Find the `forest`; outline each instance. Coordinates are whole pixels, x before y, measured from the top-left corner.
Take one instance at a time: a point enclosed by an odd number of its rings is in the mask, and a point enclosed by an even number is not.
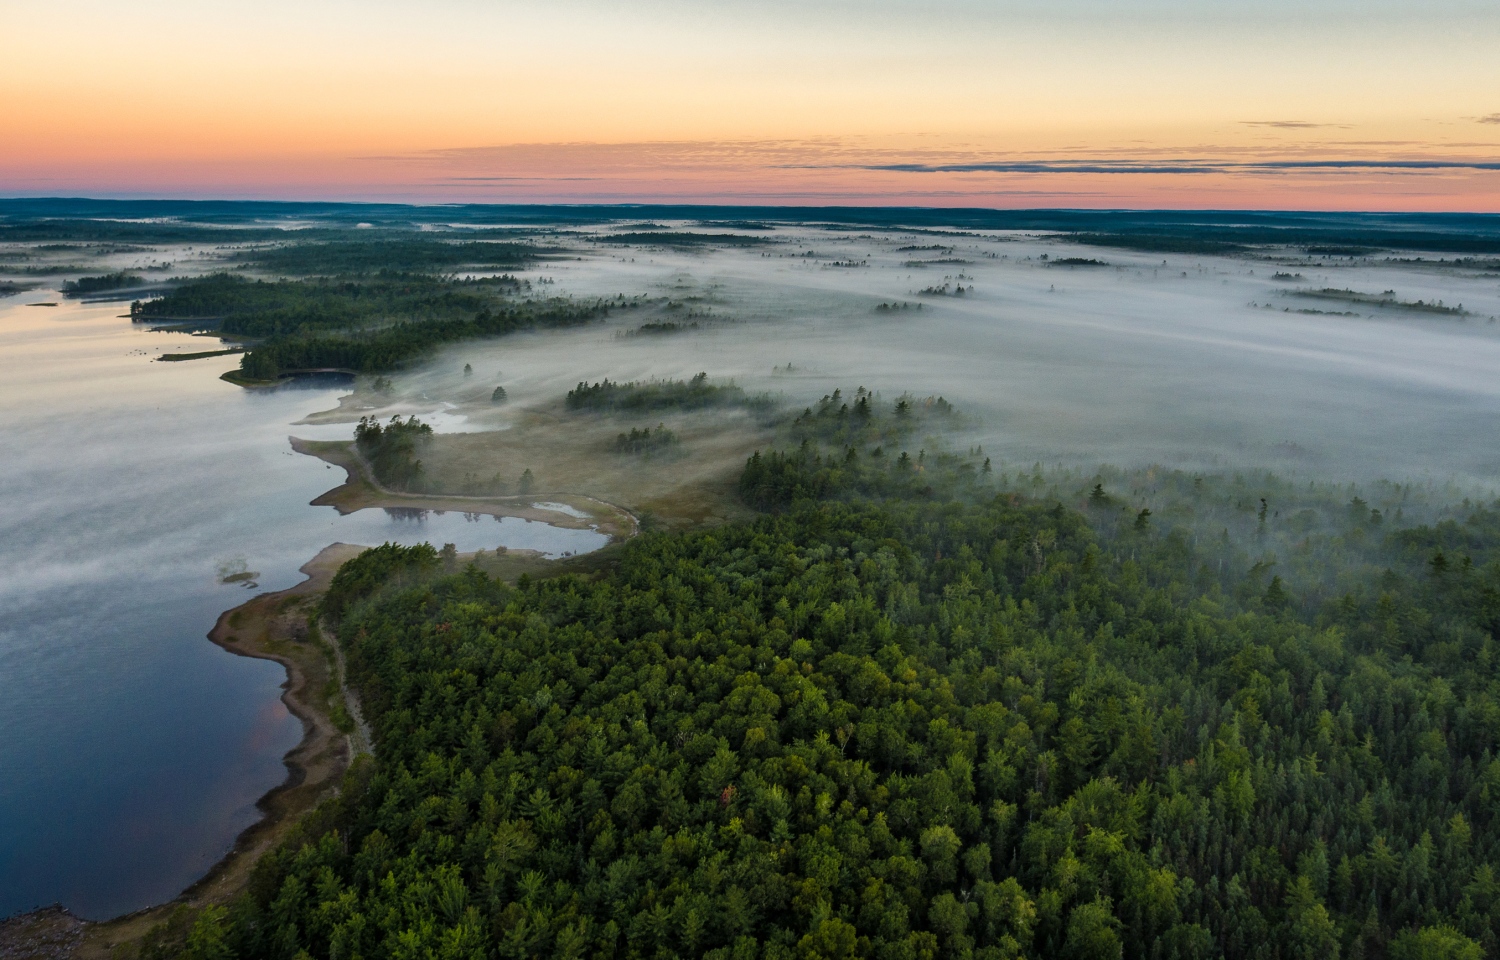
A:
[[[675,433],[661,424],[654,429],[648,428],[632,428],[628,434],[623,432],[617,435],[614,445],[614,452],[648,457],[653,455],[669,452],[680,444],[680,440]]]
[[[433,428],[412,415],[404,419],[394,415],[384,426],[374,417],[361,417],[355,429],[355,448],[369,465],[377,481],[383,486],[404,490],[415,489],[422,477],[421,449],[433,435]]]
[[[137,275],[122,271],[109,274],[79,277],[76,281],[65,281],[60,288],[63,294],[70,297],[81,297],[142,285],[145,281]]]
[[[733,383],[717,384],[710,382],[707,373],[700,373],[688,380],[656,380],[621,383],[604,380],[593,383],[581,382],[565,396],[565,404],[568,410],[631,413],[667,410],[693,410],[714,407],[739,407],[766,412],[774,408],[776,401],[765,395],[750,395]]]
[[[756,246],[773,242],[767,238],[734,234],[664,232],[630,232],[597,236],[596,240],[601,243],[682,248],[723,247],[737,247]]]
[[[509,269],[524,266],[537,256],[536,248],[527,243],[474,241],[456,242],[428,237],[404,236],[398,233],[369,240],[331,240],[309,243],[303,242],[258,249],[240,256],[242,263],[283,275],[345,277],[377,274],[383,271],[431,273],[462,268]]]
[[[253,280],[237,274],[217,273],[181,282],[161,297],[132,304],[132,318],[143,321],[216,320],[224,333],[259,338],[343,330],[399,316],[420,319],[451,319],[471,315],[494,304],[501,292],[517,284],[511,277],[480,281],[451,281],[429,275],[385,272],[375,276],[335,280]]]
[[[817,221],[847,228],[901,229],[909,234],[953,237],[977,230],[1055,231],[1094,245],[1180,253],[1226,253],[1261,247],[1425,251],[1476,255],[1500,253],[1500,227],[1493,215],[1457,213],[1354,213],[1297,211],[1027,210],[891,207],[721,206],[648,204],[631,208],[631,213],[654,221],[692,221],[705,228],[751,230]],[[283,218],[313,225],[297,232],[300,241],[347,238],[349,226],[374,220],[383,231],[409,230],[431,221],[430,208],[388,204],[291,203],[239,201],[84,200],[0,198],[0,242],[95,239],[135,242],[243,243],[286,241],[287,230],[266,224]],[[619,206],[582,204],[563,207],[476,204],[444,206],[445,223],[487,227],[486,235],[499,235],[501,225],[528,225],[533,233],[573,225],[619,224],[622,211]],[[658,245],[741,244],[756,238],[724,233],[704,242],[691,233],[650,232],[661,224],[638,225],[641,237],[614,242]]]
[[[992,469],[982,450],[905,449],[958,413],[940,400],[884,402],[860,388],[852,405],[837,391],[783,426],[785,445],[751,457],[739,487],[762,517],[698,532],[646,532],[600,574],[497,582],[477,570],[446,571],[430,547],[372,549],[340,570],[324,602],[375,730],[377,760],[354,768],[344,790],[259,864],[247,895],[201,914],[180,949],[188,957],[327,957],[1088,958],[1473,958],[1500,950],[1500,700],[1493,635],[1500,623],[1500,505],[1474,504],[1438,523],[1414,523],[1418,499],[1393,488],[1333,508],[1330,491],[1265,483],[1269,498],[1246,497],[1243,478],[1103,474],[1062,479]],[[1252,550],[1194,532],[1228,508],[1245,521]],[[1309,561],[1247,561],[1260,550],[1316,541],[1332,572]]]
[[[223,273],[183,282],[160,298],[131,304],[131,318],[140,321],[196,321],[211,325],[222,333],[255,341],[241,359],[241,376],[250,381],[271,381],[290,371],[334,368],[374,374],[393,370],[445,343],[503,334],[535,327],[562,327],[586,323],[606,316],[609,308],[602,302],[577,302],[564,298],[526,299],[513,296],[521,284],[510,276],[465,281],[430,275],[381,272],[369,277],[265,281]]]

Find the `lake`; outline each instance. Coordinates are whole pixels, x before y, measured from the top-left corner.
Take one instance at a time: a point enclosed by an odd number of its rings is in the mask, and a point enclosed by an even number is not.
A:
[[[462,550],[526,547],[551,555],[587,552],[608,542],[599,532],[476,514],[365,510],[344,517],[308,502],[343,479],[342,471],[290,450],[288,437],[316,432],[290,424],[337,402],[339,384],[249,392],[217,379],[237,357],[170,363],[153,362],[161,352],[186,350],[184,334],[148,330],[118,317],[121,304],[26,306],[55,296],[37,291],[0,300],[0,691],[0,916],[58,901],[85,918],[101,919],[171,899],[209,869],[259,815],[254,802],[286,777],[282,757],[301,737],[301,724],[281,705],[282,666],[227,654],[204,637],[220,613],[253,595],[242,585],[220,583],[224,571],[255,571],[258,589],[279,591],[302,580],[298,568],[329,543],[453,542]]]

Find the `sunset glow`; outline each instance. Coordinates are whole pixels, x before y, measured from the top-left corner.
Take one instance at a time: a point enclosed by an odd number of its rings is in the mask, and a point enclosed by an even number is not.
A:
[[[567,3],[196,3],[162,0],[124,7],[83,0],[0,6],[7,53],[0,61],[0,193],[15,196],[81,195],[573,202],[645,201],[1015,206],[1500,210],[1500,12],[1493,4],[1289,3],[1094,2],[885,2]]]

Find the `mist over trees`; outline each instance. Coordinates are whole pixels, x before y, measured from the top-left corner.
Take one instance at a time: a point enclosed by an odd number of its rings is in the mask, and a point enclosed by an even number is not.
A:
[[[530,300],[506,296],[518,287],[513,277],[461,281],[424,275],[380,273],[372,278],[343,280],[258,281],[231,274],[218,274],[182,283],[161,298],[132,303],[131,318],[141,321],[197,321],[217,331],[253,341],[241,361],[241,375],[251,381],[272,381],[288,372],[327,369],[372,373],[392,371],[446,343],[508,334],[519,330],[580,325],[606,316],[609,308],[602,302],[579,303],[561,298]]]
[[[538,257],[538,249],[529,243],[480,241],[460,242],[444,239],[396,234],[370,240],[337,239],[311,243],[297,242],[255,250],[242,256],[241,262],[284,275],[342,277],[368,275],[384,272],[413,273],[433,273],[465,269],[512,269],[524,266]]]
[[[1077,451],[1182,432],[1183,463],[1252,462],[1268,448],[1319,466],[1305,434],[1267,426],[1331,396],[1357,410],[1398,378],[1318,393],[1296,366],[1250,363],[1338,328],[1351,380],[1425,339],[1382,337],[1402,323],[1479,328],[1480,312],[1369,283],[1311,280],[1313,260],[1433,228],[1454,251],[1491,249],[1493,236],[1408,220],[1347,230],[1335,219],[1245,216],[1243,224],[1062,213],[1053,218],[1111,258],[1039,256],[1037,281],[946,222],[941,245],[882,240],[868,271],[803,271],[827,292],[847,274],[922,269],[901,251],[974,255],[983,283],[931,285],[915,310],[889,290],[815,302],[847,327],[698,325],[651,319],[626,336],[569,339],[567,364],[504,363],[519,408],[551,386],[573,429],[595,415],[589,450],[621,474],[703,443],[704,423],[753,420],[760,444],[720,485],[742,521],[690,532],[650,532],[598,558],[588,574],[497,582],[447,549],[380,547],[343,567],[323,603],[375,732],[376,758],[356,766],[342,792],[260,862],[248,894],[141,957],[447,957],[1276,958],[1479,957],[1500,954],[1500,691],[1493,679],[1500,610],[1500,507],[1397,482],[1345,485],[1258,470],[1080,467]],[[537,299],[514,277],[461,280],[438,272],[462,264],[530,263],[540,247],[416,240],[345,244],[323,236],[241,258],[301,279],[200,278],[133,309],[138,318],[204,321],[250,344],[241,373],[262,382],[309,368],[391,372],[457,340],[586,323],[639,301]],[[360,421],[354,444],[382,486],[436,492],[423,466],[432,431],[413,418]],[[1319,298],[1403,318],[1372,334],[1352,321],[1236,315],[1205,291],[1234,283],[1256,297]],[[997,433],[1063,450],[1059,429],[1093,424],[1059,466],[1018,467],[954,440],[984,415]],[[645,225],[600,243],[646,245],[657,258],[735,256],[726,240]],[[1426,456],[1412,424],[1389,417],[1403,399],[1386,390],[1387,436],[1368,451]],[[1172,264],[1146,253],[1245,254],[1275,241],[1275,264]],[[544,461],[518,460],[508,475],[523,495],[567,481]],[[922,386],[919,393],[845,392],[863,366]],[[1169,279],[1226,311],[1218,327],[1163,291]],[[739,387],[774,363],[796,405]],[[1143,390],[1171,366],[1193,370],[1200,393]],[[1205,357],[1227,341],[1242,368],[1238,395]],[[846,385],[812,401],[787,359]],[[481,378],[465,388],[491,413],[511,395]],[[486,470],[464,481],[465,494],[511,492]],[[689,379],[628,379],[696,370],[706,350],[725,361]]]
[[[140,276],[124,271],[118,271],[113,273],[93,276],[83,276],[74,281],[65,281],[61,286],[61,291],[68,297],[82,297],[143,285],[145,281]]]
[[[657,380],[623,383],[612,382],[607,379],[593,383],[581,382],[565,396],[565,403],[568,410],[633,413],[667,410],[693,410],[714,407],[743,407],[766,412],[774,407],[774,400],[765,396],[752,396],[736,385],[710,383],[707,373],[700,373],[688,380]]]
[[[422,465],[419,455],[423,446],[433,435],[432,427],[413,416],[403,419],[395,415],[385,426],[373,417],[362,417],[355,428],[355,447],[369,465],[376,479],[381,485],[397,489],[410,489],[418,486],[422,478]]]
[[[918,455],[875,472],[873,449],[836,451],[809,437],[750,459],[740,488],[754,499],[775,462],[774,516],[706,531],[641,535],[603,575],[499,583],[474,570],[438,577],[432,548],[372,550],[340,571],[327,602],[377,734],[377,761],[260,866],[250,896],[199,921],[195,940],[240,957],[375,956],[866,957],[1479,957],[1495,950],[1500,930],[1498,692],[1491,677],[1500,581],[1495,514],[1481,508],[1467,522],[1381,530],[1392,566],[1309,610],[1277,578],[1240,592],[1178,532],[1159,529],[1101,481],[1085,487],[1082,508],[1001,491],[980,455]],[[1346,506],[1351,531],[1375,522],[1365,502]]]

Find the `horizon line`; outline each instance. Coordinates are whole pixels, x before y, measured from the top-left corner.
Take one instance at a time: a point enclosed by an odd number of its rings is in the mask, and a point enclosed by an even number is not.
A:
[[[240,198],[223,196],[193,197],[106,195],[18,195],[0,195],[0,207],[15,204],[80,203],[119,204],[219,204],[284,206],[397,207],[419,209],[509,208],[614,209],[676,208],[705,209],[867,211],[918,211],[949,215],[969,213],[1016,215],[1044,213],[1111,214],[1269,214],[1326,216],[1453,217],[1480,217],[1500,220],[1500,212],[1481,210],[1328,209],[1284,207],[1187,207],[1129,206],[1089,207],[1067,206],[1003,207],[973,206],[965,207],[913,204],[830,203],[760,203],[744,201],[661,201],[635,200],[601,201],[437,201],[369,199],[305,199]]]

